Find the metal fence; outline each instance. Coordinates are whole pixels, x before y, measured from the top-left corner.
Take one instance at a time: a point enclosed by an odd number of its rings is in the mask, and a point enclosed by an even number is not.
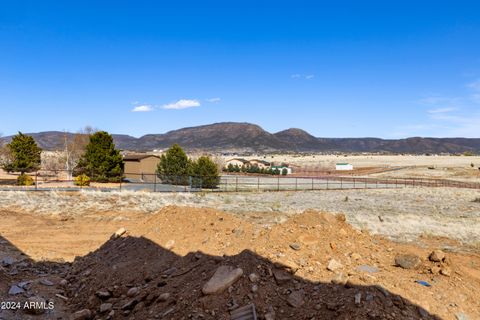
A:
[[[162,177],[153,173],[124,173],[125,178],[121,182],[115,183],[92,183],[87,187],[76,186],[68,173],[64,171],[40,171],[30,174],[35,184],[27,187],[16,186],[18,174],[6,174],[0,175],[0,190],[57,190],[72,191],[84,189],[100,190],[104,191],[115,190],[147,191],[154,192],[197,192],[201,191],[224,192],[267,191],[296,191],[364,189],[391,189],[413,187],[444,187],[480,189],[480,183],[473,183],[441,179],[395,178],[384,179],[363,177],[318,176],[314,177],[254,175],[223,175],[212,184],[212,177],[184,176],[176,176]]]

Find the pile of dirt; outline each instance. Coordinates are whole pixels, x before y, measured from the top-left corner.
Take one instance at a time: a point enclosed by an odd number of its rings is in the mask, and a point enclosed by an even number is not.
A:
[[[125,237],[110,241],[97,251],[74,262],[72,270],[66,278],[68,282],[67,296],[71,297],[71,306],[73,310],[89,309],[97,318],[126,319],[230,319],[230,312],[240,307],[254,304],[260,319],[405,319],[420,318],[423,311],[425,318],[433,318],[426,312],[400,296],[388,293],[383,287],[357,285],[351,284],[312,282],[296,276],[287,268],[263,258],[249,251],[245,251],[237,255],[221,257],[206,255],[200,252],[188,254],[184,257],[177,256],[144,238]],[[203,293],[204,286],[214,275],[216,271],[224,266],[243,270],[240,278],[222,291],[209,295]]]
[[[342,215],[333,215],[310,210],[277,224],[265,224],[259,212],[246,218],[217,210],[170,206],[150,215],[132,214],[113,215],[110,211],[63,221],[60,217],[42,217],[42,234],[49,237],[43,249],[40,240],[9,237],[19,247],[29,247],[40,256],[50,247],[57,251],[75,244],[75,250],[89,253],[69,263],[55,262],[41,263],[21,259],[0,271],[0,296],[10,298],[6,292],[11,286],[27,280],[33,284],[15,299],[38,297],[47,300],[55,300],[65,313],[47,311],[38,317],[42,319],[233,319],[231,315],[239,308],[253,305],[259,319],[480,319],[478,292],[480,285],[480,257],[477,253],[431,252],[439,248],[440,241],[433,247],[420,239],[416,244],[401,244],[352,228]],[[14,255],[14,247],[10,252],[0,243],[0,254]],[[10,319],[23,319],[24,313],[17,311]],[[41,285],[43,277],[52,282],[52,286]],[[30,217],[16,214],[19,223]],[[120,226],[124,227],[116,236],[111,234]],[[31,237],[38,237],[32,229]]]

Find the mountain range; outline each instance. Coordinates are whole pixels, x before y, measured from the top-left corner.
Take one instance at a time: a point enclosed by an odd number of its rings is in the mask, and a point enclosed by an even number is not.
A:
[[[315,137],[303,130],[294,128],[274,133],[267,132],[258,125],[247,123],[224,122],[215,124],[184,128],[161,134],[149,134],[138,138],[127,135],[112,134],[114,141],[118,149],[134,151],[151,151],[155,149],[166,149],[176,142],[188,150],[200,150],[225,153],[234,152],[345,152],[391,153],[432,154],[447,153],[480,152],[480,138],[429,138],[415,137],[403,139],[357,138],[321,138]],[[30,133],[43,150],[59,150],[63,148],[65,136],[64,132],[48,131],[49,132]],[[0,138],[4,142],[8,142],[12,136]],[[65,133],[69,136],[73,135],[73,133]]]

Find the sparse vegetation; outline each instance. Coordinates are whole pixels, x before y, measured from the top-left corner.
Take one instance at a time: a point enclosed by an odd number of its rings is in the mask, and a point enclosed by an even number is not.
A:
[[[22,186],[30,186],[34,185],[34,181],[32,177],[24,173],[22,173],[22,174],[18,176],[17,181],[17,185]]]
[[[84,187],[85,186],[89,186],[90,184],[90,179],[86,174],[82,174],[75,177],[74,182],[75,185],[78,186]]]
[[[476,197],[472,202],[476,203],[480,203],[480,197]]]

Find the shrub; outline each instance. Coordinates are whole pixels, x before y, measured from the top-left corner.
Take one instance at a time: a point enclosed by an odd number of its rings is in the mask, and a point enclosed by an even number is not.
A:
[[[17,185],[22,186],[30,186],[34,185],[34,181],[32,177],[23,173],[17,178]]]
[[[285,176],[288,174],[288,171],[285,167],[282,171],[282,175]]]
[[[86,174],[82,174],[74,178],[74,184],[77,186],[81,186],[81,187],[85,186],[89,186],[90,184],[90,179]]]
[[[477,203],[480,203],[480,197],[478,197],[476,198],[471,202]]]

